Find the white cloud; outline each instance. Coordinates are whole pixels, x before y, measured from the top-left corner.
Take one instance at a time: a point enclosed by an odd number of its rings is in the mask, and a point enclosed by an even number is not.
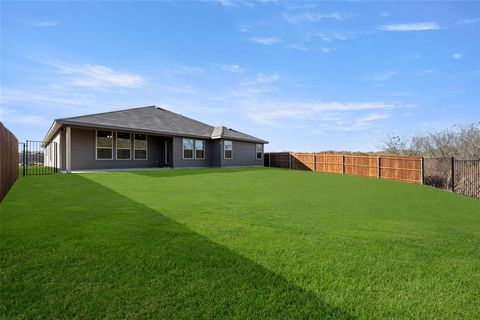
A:
[[[135,88],[140,87],[145,84],[145,79],[139,75],[116,71],[109,67],[98,65],[85,64],[83,65],[56,65],[61,73],[66,75],[72,85],[83,87],[98,88],[107,88],[116,87]]]
[[[329,53],[333,51],[333,49],[326,47],[315,47],[308,44],[302,43],[292,43],[285,46],[288,48],[306,52],[309,51],[317,51],[321,53]]]
[[[253,27],[249,25],[241,25],[237,27],[237,30],[240,32],[249,32]]]
[[[223,65],[221,66],[222,70],[227,71],[225,72],[239,73],[243,73],[245,71],[244,69],[240,67],[241,66],[237,64],[233,64],[231,65]]]
[[[189,75],[191,76],[200,74],[204,73],[205,70],[203,68],[195,66],[180,66],[178,67],[171,72],[175,74],[185,75]]]
[[[480,22],[480,18],[474,18],[470,19],[462,19],[458,21],[458,23],[463,25],[472,24]]]
[[[271,37],[254,37],[250,39],[252,41],[260,44],[267,45],[271,45],[283,42],[280,38],[273,36]]]
[[[81,93],[76,93],[71,91],[53,90],[42,86],[38,88],[17,88],[3,87],[0,101],[1,105],[19,105],[38,106],[50,108],[54,107],[58,109],[68,109],[76,112],[90,108],[94,109],[100,106],[95,96]]]
[[[280,78],[281,77],[277,74],[269,74],[257,73],[255,79],[257,83],[271,83],[279,80]]]
[[[451,76],[454,78],[475,78],[480,77],[480,70],[472,70],[474,71],[470,71],[459,73]]]
[[[339,119],[348,119],[351,112],[357,112],[373,110],[387,110],[400,107],[398,104],[383,102],[339,102],[335,101],[329,102],[305,102],[299,101],[295,102],[273,101],[267,101],[252,100],[243,103],[248,112],[248,116],[253,120],[258,123],[274,125],[279,121],[284,120],[310,120],[314,117],[318,117],[322,120],[327,121],[339,121]],[[375,114],[363,118],[361,122],[371,122],[385,118],[384,115]]]
[[[412,75],[417,76],[428,76],[433,74],[437,71],[434,69],[427,69],[423,70],[417,71],[413,73],[412,74]]]
[[[396,75],[397,75],[397,72],[393,71],[385,71],[385,72],[374,74],[368,75],[361,79],[365,81],[380,82],[385,81],[390,79]]]
[[[30,24],[37,27],[53,27],[57,25],[58,23],[57,21],[53,20],[46,20],[42,21],[38,21],[32,22]]]
[[[431,22],[422,22],[421,23],[417,23],[395,24],[390,24],[379,26],[379,29],[385,31],[419,31],[436,30],[440,29],[440,27],[437,23]]]
[[[232,7],[237,6],[237,3],[235,1],[231,0],[213,0],[217,3],[223,6],[228,7]]]
[[[391,16],[391,13],[389,12],[384,12],[380,14],[381,19],[382,18],[385,18]]]
[[[289,22],[294,24],[304,22],[314,22],[323,20],[328,19],[340,21],[344,20],[352,16],[351,15],[345,14],[338,12],[333,12],[324,14],[318,13],[304,12],[299,14],[290,14],[284,13],[285,20]]]
[[[6,123],[12,124],[27,125],[40,126],[49,124],[49,120],[41,116],[33,115],[23,115],[15,110],[11,110],[6,108],[0,108],[0,113],[2,121]]]
[[[345,40],[349,39],[345,34],[334,32],[318,32],[320,33],[315,33],[313,36],[320,38],[323,41],[330,42],[336,40]]]
[[[464,55],[461,53],[455,53],[451,56],[455,59],[458,60],[462,59]]]
[[[371,113],[367,115],[359,118],[358,120],[357,118],[357,122],[362,123],[366,123],[375,121],[385,119],[389,117],[389,114],[381,113]]]

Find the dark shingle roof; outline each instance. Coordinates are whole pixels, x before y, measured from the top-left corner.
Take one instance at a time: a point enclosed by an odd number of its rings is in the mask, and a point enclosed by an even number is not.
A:
[[[216,127],[215,130],[217,130],[221,132],[221,136],[217,138],[231,139],[234,140],[240,140],[251,141],[255,142],[266,143],[266,141],[257,138],[247,134],[237,131],[233,129],[222,126],[220,127]],[[212,134],[212,138],[216,138],[218,137]],[[217,129],[220,128],[222,129]]]
[[[148,106],[146,107],[137,108],[101,113],[67,118],[55,119],[57,123],[64,124],[79,125],[108,128],[114,128],[135,131],[140,131],[164,134],[210,138],[223,138],[264,143],[268,142],[234,130],[223,127],[214,127],[209,125],[156,106]]]

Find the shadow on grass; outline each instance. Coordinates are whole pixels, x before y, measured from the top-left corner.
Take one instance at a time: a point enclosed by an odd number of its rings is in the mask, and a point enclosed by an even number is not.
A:
[[[139,175],[159,178],[170,177],[189,176],[193,175],[210,174],[214,174],[218,173],[223,174],[228,174],[252,171],[266,170],[262,167],[240,167],[238,168],[182,168],[176,168],[169,170],[149,170],[141,171],[143,170],[134,171],[130,171],[130,173]]]
[[[295,285],[278,275],[153,210],[114,191],[78,175],[58,175],[43,179],[35,176],[18,184],[2,207],[2,259],[1,312],[5,318],[32,318],[36,317],[55,318],[125,318],[130,317],[190,319],[196,318],[353,319],[349,314],[320,300],[317,296]],[[56,199],[54,206],[45,204],[45,197]]]

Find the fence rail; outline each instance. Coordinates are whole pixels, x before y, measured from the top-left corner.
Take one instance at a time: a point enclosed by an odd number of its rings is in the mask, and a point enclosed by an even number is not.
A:
[[[424,162],[425,164],[425,184],[473,197],[480,198],[480,160],[460,160],[452,158],[425,158]]]
[[[373,177],[381,179],[397,180],[418,183],[422,183],[422,158],[418,157],[411,157],[369,156],[349,155],[318,153],[306,153],[283,152],[279,153],[267,153],[265,157],[266,166],[324,172],[337,173],[347,175],[351,175]]]
[[[47,147],[45,141],[36,141],[28,140],[24,143],[19,143],[19,147],[18,158],[21,165],[22,176],[33,175],[44,175],[57,173],[59,165],[58,158],[58,148],[56,142],[51,142]]]
[[[292,169],[334,173],[349,175],[372,177],[380,179],[393,180],[429,185],[449,190],[469,196],[480,198],[480,160],[458,160],[451,158],[435,158],[409,157],[381,156],[348,155],[328,153],[273,152],[265,154],[265,166]]]
[[[18,141],[16,137],[0,122],[0,201],[2,201],[5,196],[13,185],[18,177],[18,159],[17,155]]]

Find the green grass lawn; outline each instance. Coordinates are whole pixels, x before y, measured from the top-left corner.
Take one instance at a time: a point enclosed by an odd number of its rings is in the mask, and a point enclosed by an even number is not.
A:
[[[131,318],[135,317],[175,319],[213,318],[328,319],[480,319],[480,201],[424,186],[365,178],[277,169],[253,169],[211,169],[125,172],[21,177],[1,205],[1,281],[0,314],[5,318]]]

